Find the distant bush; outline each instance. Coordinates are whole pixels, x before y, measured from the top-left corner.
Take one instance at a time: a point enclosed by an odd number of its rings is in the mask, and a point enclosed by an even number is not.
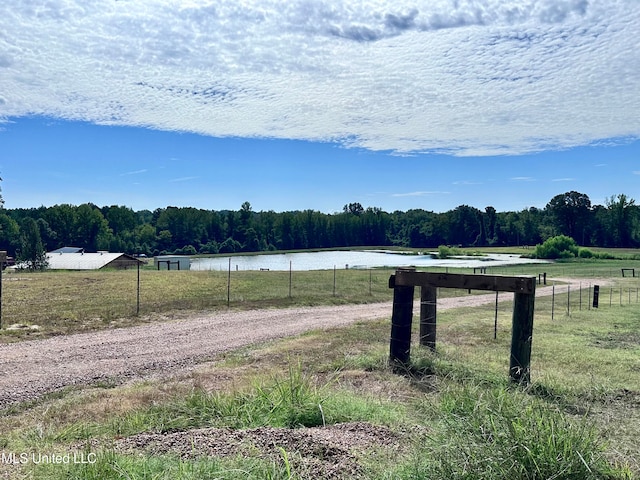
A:
[[[543,244],[536,244],[535,257],[545,259],[574,258],[579,255],[579,248],[575,241],[570,237],[563,235],[548,238]]]
[[[593,251],[587,248],[584,248],[580,247],[578,253],[578,257],[581,258],[592,258],[596,256]]]
[[[459,249],[455,247],[451,247],[444,245],[440,245],[438,248],[438,258],[442,259],[457,255],[461,255],[462,253]]]
[[[174,250],[174,254],[179,255],[193,255],[197,254],[197,252],[196,248],[192,245],[187,245],[182,248]]]

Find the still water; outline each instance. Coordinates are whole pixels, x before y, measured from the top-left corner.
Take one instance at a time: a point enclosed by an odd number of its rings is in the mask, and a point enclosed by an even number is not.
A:
[[[379,250],[367,251],[330,251],[277,254],[264,254],[206,258],[193,258],[191,264],[191,270],[218,270],[225,271],[229,269],[229,259],[231,259],[231,270],[265,270],[286,271],[291,270],[300,271],[354,268],[361,269],[381,267],[395,268],[405,266],[427,267],[432,266],[459,267],[490,267],[515,264],[534,263],[539,263],[544,261],[533,259],[521,258],[517,255],[497,254],[481,256],[442,259],[438,259],[429,254],[411,255]]]

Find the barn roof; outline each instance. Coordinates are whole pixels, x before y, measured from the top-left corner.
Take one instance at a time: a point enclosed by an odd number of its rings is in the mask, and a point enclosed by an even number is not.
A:
[[[114,261],[122,259],[129,260],[134,266],[137,262],[144,263],[134,257],[121,253],[97,252],[99,253],[47,253],[48,269],[79,270],[94,270],[104,268]]]
[[[48,253],[80,253],[84,251],[84,249],[80,247],[76,247],[67,246],[56,249]]]

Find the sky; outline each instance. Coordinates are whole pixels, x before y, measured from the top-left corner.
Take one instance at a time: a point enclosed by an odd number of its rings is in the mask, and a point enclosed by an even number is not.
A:
[[[587,194],[596,205],[621,192],[640,201],[640,2],[636,0],[348,0],[213,1],[207,0],[23,0],[0,3],[0,186],[6,208],[26,208],[64,204],[126,205],[136,210],[186,206],[216,210],[237,209],[247,200],[255,211],[318,210],[332,214],[353,201],[390,211],[417,208],[444,212],[462,204],[505,211],[544,206],[555,195],[573,190]]]

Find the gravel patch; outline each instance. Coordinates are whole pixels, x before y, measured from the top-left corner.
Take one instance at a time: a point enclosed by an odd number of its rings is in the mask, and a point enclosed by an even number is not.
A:
[[[207,457],[235,457],[239,456],[268,459],[281,465],[284,461],[283,450],[287,453],[287,460],[296,473],[305,478],[330,479],[361,478],[364,474],[359,459],[368,453],[378,452],[382,449],[391,453],[398,453],[406,442],[407,435],[400,435],[382,426],[375,426],[365,422],[356,422],[313,428],[288,429],[264,427],[244,430],[234,430],[226,428],[208,428],[162,434],[141,434],[118,440],[114,446],[116,452],[127,454],[143,453],[150,455],[173,454],[185,460]]]

